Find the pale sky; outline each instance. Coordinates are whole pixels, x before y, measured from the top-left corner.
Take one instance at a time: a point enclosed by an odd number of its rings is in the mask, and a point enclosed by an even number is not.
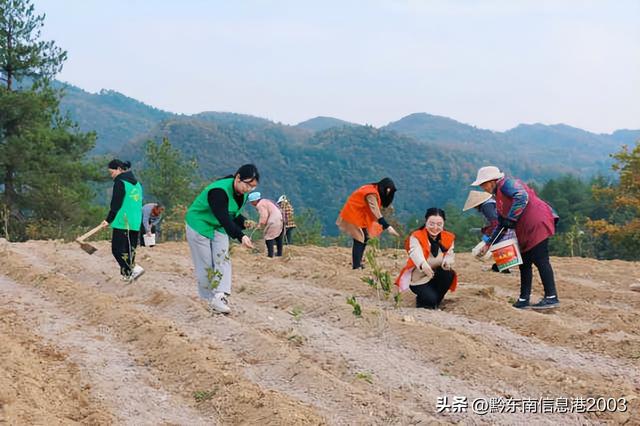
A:
[[[34,0],[37,12],[47,14],[43,36],[68,51],[69,58],[58,78],[91,92],[109,88],[163,110],[188,114],[206,111],[226,111],[255,115],[291,125],[321,115],[379,127],[416,111],[440,115],[479,127],[502,131],[522,123],[567,124],[601,134],[624,128],[640,129],[640,0],[421,0],[322,0],[318,1],[238,0]]]

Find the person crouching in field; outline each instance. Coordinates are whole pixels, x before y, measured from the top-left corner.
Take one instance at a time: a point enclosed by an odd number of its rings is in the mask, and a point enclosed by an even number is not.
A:
[[[217,180],[208,185],[196,198],[186,212],[186,235],[195,269],[199,296],[208,301],[211,310],[222,313],[230,313],[226,297],[230,295],[232,272],[229,248],[229,237],[236,239],[248,248],[254,248],[250,237],[243,234],[245,217],[240,214],[247,200],[248,193],[254,190],[259,182],[259,174],[257,168],[252,163],[240,167],[235,174]]]
[[[119,265],[121,276],[124,281],[136,280],[145,272],[143,268],[135,263],[136,249],[142,222],[142,210],[143,188],[130,169],[131,165],[128,161],[124,162],[118,159],[114,159],[107,165],[110,175],[114,182],[110,209],[106,218],[102,223],[102,227],[112,227],[112,253]]]
[[[425,224],[411,233],[405,242],[405,248],[409,255],[406,265],[401,271],[395,282],[401,291],[409,289],[416,294],[416,307],[420,308],[437,309],[448,290],[455,291],[457,286],[457,275],[452,269],[455,260],[454,249],[455,234],[444,230],[445,218],[445,212],[438,208],[429,208],[425,215]]]
[[[283,216],[279,207],[272,201],[268,199],[262,198],[260,192],[251,192],[248,197],[248,201],[255,207],[259,214],[259,219],[257,224],[257,228],[264,228],[264,237],[267,249],[267,256],[271,258],[274,257],[274,246],[276,246],[276,256],[281,257],[283,248],[284,227]]]
[[[352,269],[362,268],[362,260],[367,243],[370,237],[377,237],[384,230],[395,236],[399,236],[395,229],[389,225],[380,211],[381,207],[389,207],[393,201],[396,190],[394,182],[389,178],[384,178],[378,182],[363,185],[350,195],[340,213],[336,223],[342,232],[349,234],[353,238],[352,257]]]

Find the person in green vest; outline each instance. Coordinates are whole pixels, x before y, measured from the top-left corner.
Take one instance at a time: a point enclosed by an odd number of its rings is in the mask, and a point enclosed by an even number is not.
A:
[[[122,279],[129,282],[137,279],[144,273],[144,269],[135,263],[135,253],[138,242],[142,219],[142,207],[143,191],[142,187],[130,169],[131,163],[127,161],[123,162],[117,158],[108,163],[109,172],[114,182],[110,209],[106,218],[102,223],[102,227],[112,227],[112,253],[119,265]]]
[[[212,311],[226,314],[230,312],[227,299],[231,291],[231,279],[232,273],[229,249],[229,238],[234,238],[247,248],[254,248],[250,236],[244,235],[245,217],[240,213],[247,200],[248,194],[258,186],[260,175],[254,164],[247,164],[240,167],[235,174],[216,180],[207,186],[196,198],[187,211],[185,219],[186,223],[186,235],[195,269],[199,296],[207,301]]]

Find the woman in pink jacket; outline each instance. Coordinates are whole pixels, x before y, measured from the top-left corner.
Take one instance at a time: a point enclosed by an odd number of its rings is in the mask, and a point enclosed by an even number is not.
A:
[[[268,257],[274,257],[274,244],[276,247],[276,256],[282,256],[283,240],[283,233],[284,225],[282,213],[279,207],[272,200],[261,198],[260,192],[249,193],[248,200],[257,210],[259,214],[258,228],[264,228],[264,237],[268,253]]]

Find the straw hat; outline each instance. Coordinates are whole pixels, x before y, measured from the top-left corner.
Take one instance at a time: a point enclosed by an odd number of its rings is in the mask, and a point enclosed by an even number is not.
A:
[[[248,202],[252,202],[257,201],[261,199],[261,193],[259,192],[253,192],[248,195]]]
[[[462,211],[466,211],[470,209],[480,205],[491,198],[491,194],[484,191],[479,191],[471,190],[463,207]]]
[[[476,180],[470,186],[478,186],[486,182],[503,178],[505,174],[501,172],[498,168],[494,166],[487,166],[479,169],[477,175]]]

